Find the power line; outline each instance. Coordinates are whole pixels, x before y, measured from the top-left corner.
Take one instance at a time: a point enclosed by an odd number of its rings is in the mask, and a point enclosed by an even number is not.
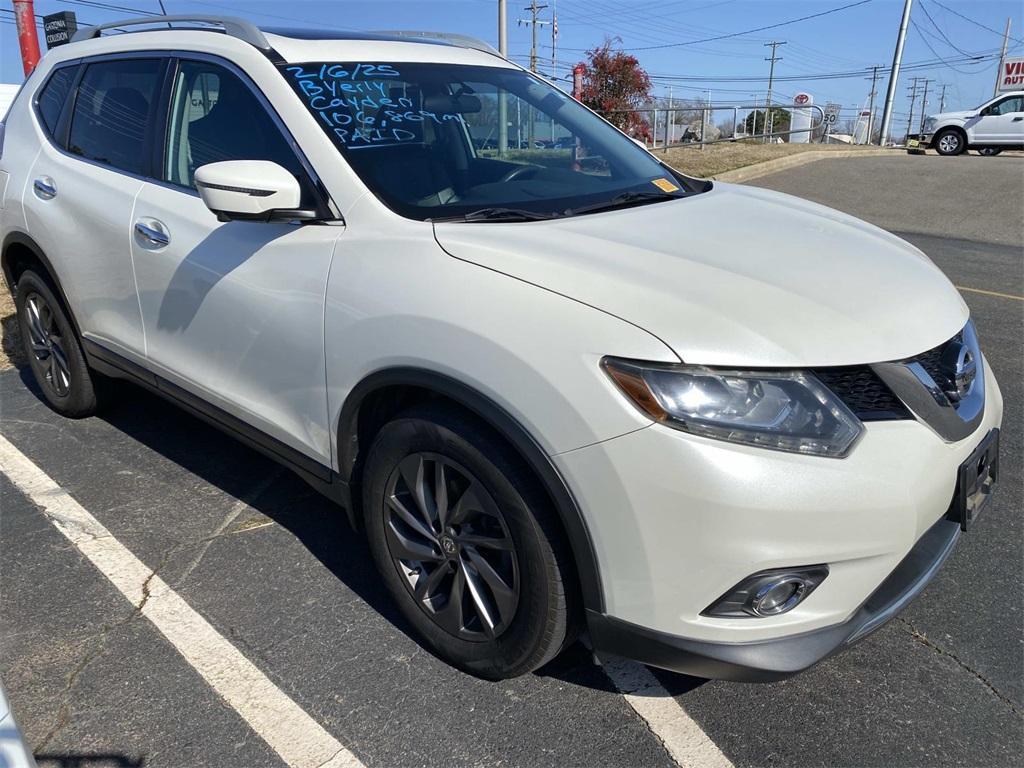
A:
[[[938,32],[948,45],[958,52],[964,55],[971,55],[954,44],[946,34],[938,25],[928,10],[924,0],[920,0],[919,6],[922,10],[932,25]]]
[[[1004,37],[1004,33],[1000,32],[962,14],[945,5],[937,0],[931,0],[937,5],[947,11],[979,27],[995,34],[1002,38]],[[1010,37],[1010,39],[1019,44],[1024,44],[1024,40],[1017,38]]]
[[[777,28],[827,15],[867,4],[874,0],[858,0],[858,2],[851,3],[843,6],[793,19],[739,32],[725,34],[684,42],[629,48],[623,50],[631,51],[642,51],[686,46],[738,37],[745,35]],[[565,49],[566,50],[585,51],[588,49]]]
[[[941,58],[940,56],[925,36],[920,26],[911,19],[911,25],[929,50],[934,54],[941,64],[962,74],[973,74],[972,72],[965,70],[959,69]]]

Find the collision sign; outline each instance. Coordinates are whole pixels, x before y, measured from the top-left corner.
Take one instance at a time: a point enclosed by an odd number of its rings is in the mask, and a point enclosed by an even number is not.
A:
[[[77,30],[77,20],[74,12],[64,11],[48,15],[43,17],[43,27],[48,50],[60,45],[69,43]]]
[[[1001,92],[1006,91],[1019,90],[1024,88],[1024,58],[1008,58],[1003,61],[1000,73],[999,81],[997,90]]]

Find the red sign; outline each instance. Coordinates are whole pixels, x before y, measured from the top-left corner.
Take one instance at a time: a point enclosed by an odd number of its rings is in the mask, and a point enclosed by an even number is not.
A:
[[[810,100],[810,96],[805,93],[798,93],[794,98],[794,102],[799,105],[806,104]]]

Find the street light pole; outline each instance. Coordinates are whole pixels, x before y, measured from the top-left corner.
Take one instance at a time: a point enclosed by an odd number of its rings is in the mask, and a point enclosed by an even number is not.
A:
[[[905,3],[893,58],[883,113],[880,140],[880,146],[884,146],[888,140],[893,106],[907,31],[910,19],[913,0],[905,0]]]

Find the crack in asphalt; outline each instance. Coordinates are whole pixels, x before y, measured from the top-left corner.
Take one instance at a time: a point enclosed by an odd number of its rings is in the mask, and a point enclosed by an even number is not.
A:
[[[989,680],[982,674],[973,668],[956,654],[943,648],[929,638],[904,617],[897,616],[895,620],[905,626],[913,639],[938,654],[949,658],[965,671],[972,675],[984,685],[998,699],[1004,703],[1016,714],[1020,715],[1024,714],[1014,701],[1003,693]]]

